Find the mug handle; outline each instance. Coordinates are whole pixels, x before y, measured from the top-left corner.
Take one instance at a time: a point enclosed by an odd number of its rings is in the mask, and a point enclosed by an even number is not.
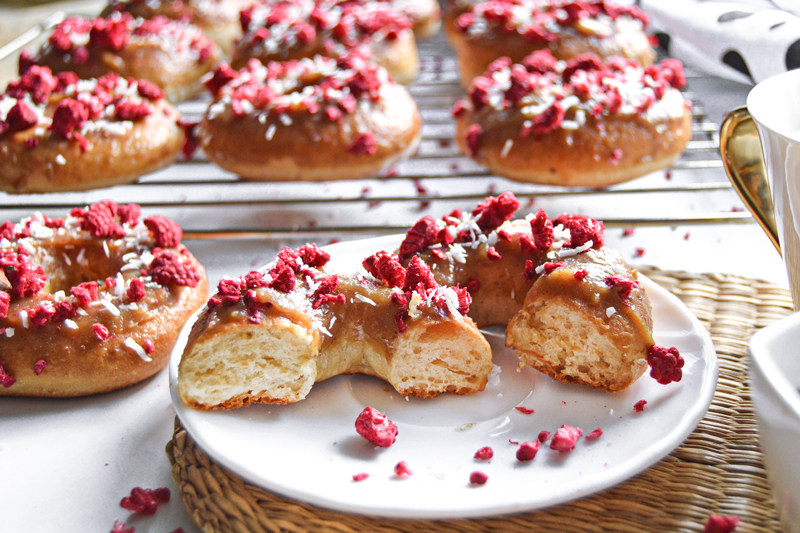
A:
[[[724,119],[720,131],[720,150],[724,168],[735,190],[767,235],[780,254],[781,252],[774,212],[760,141],[755,122],[745,106],[741,106],[728,113]]]

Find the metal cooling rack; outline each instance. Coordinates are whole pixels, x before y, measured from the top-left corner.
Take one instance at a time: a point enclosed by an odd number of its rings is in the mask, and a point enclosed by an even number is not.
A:
[[[601,190],[520,184],[496,176],[460,154],[454,140],[455,124],[449,111],[463,93],[453,52],[441,35],[420,43],[421,75],[409,88],[421,111],[424,123],[422,140],[418,153],[385,178],[318,183],[250,183],[211,164],[202,154],[145,177],[135,184],[88,192],[39,195],[8,195],[0,192],[0,219],[18,220],[37,209],[50,216],[62,216],[70,208],[108,198],[118,202],[137,202],[147,211],[157,211],[180,222],[188,239],[209,241],[258,238],[281,244],[314,239],[321,243],[404,231],[424,214],[439,216],[457,207],[469,208],[490,194],[513,190],[528,211],[543,208],[550,213],[579,212],[604,220],[606,227],[668,226],[751,222],[751,216],[735,207],[741,205],[724,174],[718,150],[718,125],[708,119],[702,105],[691,93],[691,82],[697,75],[687,71],[688,85],[686,96],[694,101],[693,137],[683,155],[670,170],[656,172],[637,180]],[[42,40],[47,30],[64,18],[63,13],[57,13],[0,50],[0,60],[9,61],[21,47]],[[203,98],[177,106],[188,119],[201,117],[209,101]]]

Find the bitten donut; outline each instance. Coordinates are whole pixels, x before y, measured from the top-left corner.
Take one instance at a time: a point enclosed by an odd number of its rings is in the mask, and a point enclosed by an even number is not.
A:
[[[79,80],[74,73],[64,72],[54,76],[48,67],[31,66],[21,78],[11,81],[0,99],[0,190],[11,193],[35,193],[86,190],[133,182],[138,177],[155,171],[172,163],[181,151],[185,141],[184,131],[179,124],[180,115],[165,99],[161,89],[147,80],[126,79],[112,73],[97,79]]]
[[[79,17],[70,17],[55,27],[47,42],[33,56],[24,50],[20,57],[20,75],[33,64],[47,66],[55,72],[74,71],[81,79],[98,78],[108,73],[116,73],[124,77],[145,78],[162,88],[170,102],[180,102],[203,89],[199,79],[214,68],[220,57],[219,49],[201,29],[184,21],[174,21],[162,16],[151,19],[133,18],[129,13],[114,13],[106,18],[87,19]]]
[[[294,250],[284,247],[275,263],[241,278],[222,280],[217,291],[193,327],[179,366],[177,391],[187,405],[202,410],[235,408],[253,403],[288,404],[305,398],[314,383],[341,374],[359,373],[378,376],[391,384],[403,396],[433,397],[445,392],[465,394],[483,391],[492,367],[490,346],[466,315],[470,301],[467,290],[437,285],[429,267],[417,259],[404,269],[395,256],[382,252],[365,260],[365,267],[384,274],[375,279],[356,268],[339,270],[328,266],[329,255],[312,244]]]
[[[419,60],[411,22],[406,16],[383,2],[371,2],[363,5],[349,2],[302,0],[282,0],[256,6],[241,12],[241,21],[245,34],[234,52],[231,63],[234,68],[243,68],[251,58],[257,58],[263,63],[313,57],[319,55],[330,57],[338,57],[354,50],[387,70],[399,83],[408,84],[415,80],[419,71]]]
[[[462,83],[467,86],[474,78],[483,74],[491,62],[500,57],[510,57],[515,64],[533,52],[542,49],[549,49],[557,59],[567,60],[586,53],[592,53],[603,58],[620,57],[631,59],[643,65],[652,63],[656,56],[644,30],[648,21],[646,14],[635,6],[625,6],[606,1],[560,0],[492,0],[465,6],[460,14],[458,9],[449,11],[455,19],[445,25],[447,35],[457,54]]]
[[[76,208],[65,218],[49,218],[39,213],[16,224],[7,221],[0,226],[0,386],[0,396],[72,397],[107,392],[137,383],[153,375],[167,364],[181,324],[207,299],[208,289],[204,269],[180,242],[182,233],[176,222],[156,214],[141,220],[138,204],[118,205],[109,200],[82,208]]]
[[[562,382],[579,384],[614,392],[630,387],[651,365],[652,375],[664,383],[680,380],[683,361],[678,354],[653,345],[651,306],[635,270],[627,266],[617,252],[604,246],[603,223],[585,216],[564,214],[550,220],[543,210],[524,219],[512,220],[513,214],[521,206],[512,193],[488,198],[469,214],[457,210],[438,220],[428,216],[420,220],[408,232],[398,251],[403,264],[419,259],[428,264],[438,283],[468,288],[472,297],[469,313],[478,326],[506,325],[506,345],[515,349],[522,365],[530,366]]]
[[[568,61],[557,61],[548,50],[536,52],[514,66],[507,57],[496,60],[484,75],[475,79],[468,91],[469,98],[456,104],[454,114],[457,118],[457,141],[462,151],[497,174],[517,181],[569,186],[603,187],[642,176],[653,171],[669,167],[682,153],[692,134],[691,102],[685,101],[679,89],[685,84],[683,65],[676,59],[667,59],[656,65],[642,67],[630,60],[613,58],[604,63],[597,56],[583,55]]]
[[[116,12],[126,12],[137,18],[150,19],[161,15],[174,20],[186,20],[199,27],[214,41],[224,54],[229,55],[232,51],[235,41],[241,38],[242,33],[239,18],[240,11],[253,4],[256,0],[111,0],[99,16],[107,17]]]
[[[263,65],[254,59],[238,73],[224,64],[207,83],[216,100],[210,106],[197,131],[198,140],[209,159],[223,168],[246,178],[261,180],[313,180],[318,181],[366,178],[381,175],[416,149],[420,139],[421,121],[415,103],[405,88],[392,82],[384,69],[364,61],[355,54],[336,60],[320,57]]]

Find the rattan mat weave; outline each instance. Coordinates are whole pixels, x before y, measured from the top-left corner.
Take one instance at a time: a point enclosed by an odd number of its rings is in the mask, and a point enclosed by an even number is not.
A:
[[[452,531],[527,532],[590,532],[701,531],[709,513],[737,515],[742,519],[736,533],[780,530],[758,445],[756,423],[747,385],[746,351],[749,338],[758,329],[792,313],[791,297],[787,289],[773,284],[734,276],[691,274],[644,268],[643,273],[679,297],[710,331],[720,362],[720,376],[712,406],[692,435],[671,455],[636,477],[616,487],[572,503],[540,511],[494,518],[433,521],[380,519],[335,512],[292,501],[250,485],[220,467],[198,447],[177,420],[174,435],[166,449],[178,489],[193,521],[206,533],[315,532],[406,532],[411,533]]]

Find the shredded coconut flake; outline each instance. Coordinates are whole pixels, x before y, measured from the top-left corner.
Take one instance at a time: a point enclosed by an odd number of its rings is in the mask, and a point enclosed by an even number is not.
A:
[[[609,318],[615,314],[616,314],[616,310],[614,307],[610,307],[606,309],[606,314]]]
[[[15,328],[12,328],[10,327],[5,329],[5,336],[8,338],[13,337],[15,333]]]
[[[513,145],[513,140],[508,138],[505,142],[503,147],[501,151],[501,158],[506,158],[511,149]]]
[[[367,297],[359,293],[355,293],[355,298],[362,302],[367,303],[373,306],[377,306],[377,305],[374,301]]]
[[[23,328],[27,328],[29,327],[28,312],[24,310],[19,313],[19,315]]]
[[[146,362],[150,362],[153,360],[146,353],[144,349],[130,337],[127,337],[122,344],[129,348],[137,354],[140,358]]]
[[[75,330],[79,328],[77,324],[77,323],[70,319],[64,319],[63,323],[68,329],[72,329]]]
[[[66,160],[64,156],[60,154],[58,154],[55,159],[56,163],[59,165],[65,165],[67,161]]]
[[[100,304],[114,316],[117,317],[121,314],[119,309],[111,302],[104,299],[99,300]]]

